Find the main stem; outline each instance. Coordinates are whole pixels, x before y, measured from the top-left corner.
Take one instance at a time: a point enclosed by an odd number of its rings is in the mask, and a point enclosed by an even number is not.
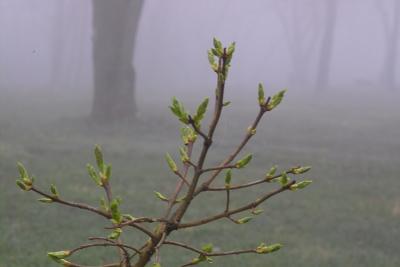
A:
[[[154,236],[148,240],[144,248],[142,249],[138,260],[133,267],[144,267],[150,261],[153,254],[155,253],[157,245],[162,241],[163,236],[167,236],[174,230],[176,230],[176,224],[180,222],[187,210],[193,199],[199,179],[202,173],[202,170],[208,151],[212,144],[212,139],[221,115],[223,106],[223,101],[226,75],[227,71],[227,66],[226,62],[227,56],[225,48],[224,53],[219,59],[218,69],[217,73],[218,77],[217,83],[214,114],[207,136],[204,140],[202,149],[196,165],[192,181],[190,185],[187,193],[183,202],[174,213],[170,217],[173,223],[171,224],[164,222],[160,223],[156,228],[154,232]],[[170,208],[168,208],[167,214],[170,214]]]

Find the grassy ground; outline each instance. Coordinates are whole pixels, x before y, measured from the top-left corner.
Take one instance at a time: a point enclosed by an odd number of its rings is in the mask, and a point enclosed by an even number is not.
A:
[[[281,266],[312,267],[347,266],[374,267],[378,266],[393,267],[400,266],[400,176],[400,109],[395,100],[399,95],[377,96],[372,94],[298,95],[290,92],[285,102],[264,121],[255,138],[244,152],[254,152],[255,158],[248,170],[236,172],[234,180],[261,176],[273,163],[283,168],[299,164],[314,166],[309,176],[315,183],[305,191],[286,192],[263,205],[265,212],[247,225],[238,226],[226,221],[216,222],[195,230],[187,230],[171,237],[198,246],[209,241],[224,250],[257,246],[261,242],[285,244],[284,249],[274,254],[254,257],[246,256],[215,259],[215,266],[232,266],[270,267]],[[163,158],[165,151],[173,153],[179,141],[177,131],[178,123],[166,113],[167,100],[160,100],[155,110],[149,110],[144,99],[139,120],[133,127],[112,127],[107,129],[91,127],[82,119],[71,119],[59,117],[77,117],[88,110],[86,105],[57,98],[45,99],[34,95],[21,99],[11,95],[3,96],[0,102],[0,267],[34,267],[57,266],[47,259],[46,252],[71,248],[85,242],[87,236],[104,235],[102,228],[106,222],[98,217],[52,204],[48,205],[38,203],[34,194],[21,192],[15,185],[16,161],[22,161],[37,178],[37,184],[45,188],[51,183],[57,184],[62,196],[68,199],[97,205],[101,192],[86,175],[85,164],[93,161],[91,153],[94,143],[103,145],[107,161],[112,162],[114,171],[112,181],[115,194],[123,197],[123,210],[136,216],[147,215],[159,216],[165,205],[155,199],[152,192],[156,190],[168,194],[173,190],[175,177],[169,173]],[[231,151],[256,113],[254,100],[235,98],[217,133],[216,149],[211,150],[210,165]],[[186,218],[197,218],[205,214],[213,214],[224,205],[222,198],[214,193],[207,193],[194,203],[193,208]],[[162,253],[163,266],[174,267],[196,256],[184,251],[166,248]],[[108,250],[94,249],[78,256],[79,261],[86,264],[101,264],[113,254]],[[234,205],[255,198],[264,191],[274,189],[271,184],[233,195]],[[144,237],[133,231],[124,238],[135,243]]]

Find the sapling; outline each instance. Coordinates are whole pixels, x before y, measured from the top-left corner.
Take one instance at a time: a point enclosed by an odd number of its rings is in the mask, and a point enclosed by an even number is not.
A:
[[[40,201],[46,203],[55,203],[80,209],[104,217],[110,223],[105,226],[107,233],[104,237],[92,237],[88,238],[90,242],[71,249],[48,253],[49,258],[63,266],[76,267],[85,267],[70,260],[70,256],[89,248],[96,247],[107,247],[116,248],[119,254],[117,262],[100,265],[104,267],[142,267],[150,264],[154,267],[160,267],[162,263],[160,259],[160,250],[165,246],[171,246],[191,252],[196,256],[186,263],[182,263],[181,267],[196,265],[203,262],[212,262],[215,257],[244,254],[268,254],[278,250],[283,246],[278,243],[269,244],[261,243],[251,248],[241,249],[230,251],[214,251],[212,243],[199,247],[173,240],[173,233],[182,229],[198,227],[218,220],[227,219],[236,224],[246,224],[263,211],[258,207],[270,198],[286,191],[295,191],[304,188],[310,184],[311,180],[303,180],[298,182],[289,176],[301,175],[309,171],[310,167],[306,166],[298,166],[278,172],[277,166],[273,166],[259,179],[240,184],[232,183],[234,170],[246,168],[252,159],[252,154],[247,154],[240,159],[236,159],[251,138],[255,135],[258,124],[263,116],[277,107],[284,98],[285,90],[266,98],[263,85],[259,83],[258,90],[258,101],[259,111],[251,125],[246,131],[243,139],[234,149],[231,153],[216,166],[204,166],[210,148],[213,144],[215,132],[223,110],[229,103],[224,101],[225,85],[235,48],[235,42],[224,48],[220,40],[214,39],[214,45],[208,52],[208,57],[211,68],[217,76],[217,82],[215,94],[214,110],[208,128],[202,125],[209,103],[208,97],[200,103],[195,113],[189,113],[178,99],[173,98],[170,109],[182,124],[181,135],[183,146],[179,148],[180,162],[175,161],[173,156],[167,153],[165,157],[169,168],[178,178],[174,191],[170,196],[166,196],[159,192],[155,191],[155,196],[166,203],[165,212],[156,218],[143,216],[136,214],[132,216],[121,211],[120,204],[121,200],[113,196],[111,185],[111,165],[105,162],[101,148],[96,145],[94,152],[97,167],[87,164],[88,175],[96,185],[104,189],[105,198],[102,198],[100,207],[96,207],[66,200],[60,194],[55,185],[51,185],[48,193],[36,186],[33,178],[21,163],[17,163],[20,175],[17,184],[23,191],[33,191],[41,196]],[[193,220],[185,220],[185,215],[190,208],[194,199],[206,191],[225,194],[225,207],[221,210],[216,210],[215,214]],[[254,201],[249,202],[243,205],[235,206],[231,204],[231,192],[272,182],[279,184],[276,189],[256,197]],[[130,229],[139,231],[148,237],[142,246],[137,247],[123,242],[121,236]],[[195,145],[199,146],[199,154],[196,158],[192,154]],[[216,180],[223,181],[223,186],[216,186]]]

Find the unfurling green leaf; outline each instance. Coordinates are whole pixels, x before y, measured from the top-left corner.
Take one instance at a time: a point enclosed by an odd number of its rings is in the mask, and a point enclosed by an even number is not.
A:
[[[223,107],[226,107],[230,105],[231,103],[231,101],[227,101],[223,103]]]
[[[103,211],[108,212],[109,210],[109,208],[103,196],[100,200],[100,207],[101,207]]]
[[[23,181],[19,180],[16,180],[16,183],[18,187],[21,187],[19,188],[25,191],[27,191],[31,190],[32,187],[28,185],[26,185]]]
[[[236,43],[234,42],[232,43],[231,43],[227,49],[227,55],[231,58],[235,50],[235,47]]]
[[[266,175],[266,179],[271,179],[275,174],[277,169],[277,165],[275,165],[271,167],[269,171],[268,171]]]
[[[284,246],[280,244],[274,244],[267,246],[263,243],[262,243],[256,248],[256,252],[259,254],[265,254],[269,253],[274,252],[282,248]]]
[[[259,83],[258,88],[258,99],[259,105],[263,106],[265,103],[265,96],[263,84]]]
[[[87,169],[89,175],[97,185],[102,186],[103,184],[101,180],[101,179],[97,173],[95,169],[91,164],[88,164],[86,165]]]
[[[181,129],[181,137],[184,144],[187,145],[190,143],[194,143],[196,141],[197,137],[196,133],[195,132],[192,128],[186,126],[182,128]]]
[[[196,114],[193,119],[193,120],[195,124],[199,129],[200,125],[200,124],[203,119],[206,112],[209,101],[209,98],[207,98],[198,106]]]
[[[216,63],[213,51],[211,49],[209,50],[208,51],[208,59],[211,67],[214,72],[218,72],[218,64]]]
[[[175,114],[182,123],[187,124],[189,123],[189,120],[188,115],[183,105],[182,105],[174,96],[172,100],[172,105],[170,106],[169,107],[173,114]]]
[[[170,200],[161,193],[156,191],[154,191],[155,194],[157,198],[161,199],[160,200],[168,202]]]
[[[104,169],[104,165],[103,154],[101,148],[99,145],[96,145],[94,151],[96,161],[98,168],[102,173]]]
[[[214,65],[216,62],[215,63],[215,58],[213,53],[211,49],[207,51],[208,57],[208,58],[210,65]]]
[[[211,243],[210,243],[203,245],[201,248],[201,250],[205,252],[206,253],[212,253],[213,251],[213,244]]]
[[[225,187],[228,188],[230,187],[231,180],[232,176],[232,172],[230,168],[226,173],[225,178]]]
[[[243,168],[250,162],[252,158],[252,154],[248,154],[245,156],[235,164],[236,168]]]
[[[168,165],[170,168],[174,173],[178,172],[178,168],[175,162],[172,158],[169,153],[166,153],[165,158],[168,164]]]
[[[261,214],[263,211],[262,209],[255,209],[251,211],[252,214],[257,215]]]
[[[55,185],[51,184],[50,189],[50,190],[54,197],[58,197],[59,195],[58,191]]]
[[[245,217],[237,220],[238,225],[239,224],[243,224],[247,223],[253,219],[253,217],[247,216],[249,217]]]
[[[55,252],[49,252],[47,253],[48,257],[54,260],[58,260],[66,258],[71,255],[71,252],[69,251],[59,251]]]
[[[26,169],[20,161],[19,163],[18,161],[17,166],[20,176],[21,180],[29,189],[32,186],[33,182],[33,178],[30,178]]]
[[[120,228],[116,228],[109,234],[108,238],[110,239],[114,239],[112,240],[118,239],[122,232],[122,229]]]
[[[276,181],[280,183],[283,186],[287,185],[290,179],[285,171],[283,174],[282,172],[282,175],[275,179],[272,180],[275,182],[276,182]]]
[[[310,180],[305,180],[294,184],[290,186],[290,190],[294,191],[298,189],[302,189],[306,187],[312,183],[312,181]]]
[[[267,109],[270,110],[271,110],[277,107],[281,102],[283,98],[286,91],[287,90],[283,90],[272,96],[267,106]]]
[[[195,258],[191,261],[191,265],[195,265],[200,263],[206,261],[210,263],[214,262],[213,261],[212,258],[209,257],[202,254],[201,254],[196,258]]]
[[[188,162],[190,160],[188,155],[187,152],[186,148],[182,148],[182,146],[179,150],[181,157],[181,161],[184,163]]]
[[[154,267],[161,267],[161,264],[159,263],[155,263],[151,266]]]
[[[118,224],[122,222],[122,218],[121,213],[119,208],[120,202],[120,200],[118,199],[113,199],[110,204],[110,209],[113,222],[116,222],[114,223]]]
[[[216,53],[216,56],[221,57],[223,54],[223,47],[221,41],[220,41],[214,37],[213,40],[214,47],[213,52]]]
[[[49,198],[41,198],[37,200],[43,203],[53,203],[53,199]]]
[[[294,174],[302,174],[308,172],[311,168],[311,166],[301,166],[293,168],[292,168],[291,172]]]
[[[24,179],[25,178],[29,178],[28,173],[26,169],[22,163],[20,161],[19,163],[18,161],[17,166],[20,176],[20,178]]]
[[[105,172],[105,177],[108,182],[109,178],[110,180],[112,167],[111,165],[106,165]]]

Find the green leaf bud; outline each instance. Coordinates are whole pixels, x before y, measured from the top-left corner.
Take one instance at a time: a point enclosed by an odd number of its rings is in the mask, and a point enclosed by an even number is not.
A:
[[[225,178],[225,187],[228,188],[230,187],[231,180],[232,176],[232,172],[230,168],[226,173]]]
[[[283,186],[287,185],[290,179],[285,171],[283,174],[282,172],[282,175],[276,179],[279,183]]]
[[[252,126],[249,126],[247,129],[248,134],[253,135],[255,135],[257,130],[255,129],[257,128],[252,128]]]
[[[59,195],[58,191],[55,185],[51,184],[50,189],[50,190],[54,197],[58,197]]]
[[[196,114],[193,119],[195,124],[198,128],[200,127],[200,123],[203,119],[207,109],[209,101],[209,98],[205,98],[202,103],[198,106]]]
[[[188,155],[186,149],[181,147],[179,150],[181,157],[181,161],[184,163],[188,162],[190,160]]]
[[[110,209],[112,218],[116,223],[120,223],[122,220],[122,218],[119,207],[120,203],[121,202],[117,199],[113,199],[110,204]]]
[[[101,180],[101,179],[97,173],[95,169],[91,164],[88,164],[86,165],[87,169],[89,175],[97,185],[102,186],[103,184]]]
[[[195,132],[192,128],[186,126],[181,128],[181,137],[184,144],[187,145],[190,143],[194,143],[196,141],[197,137],[196,133]]]
[[[106,212],[110,211],[109,210],[109,208],[103,196],[100,200],[100,206],[102,209],[103,210]]]
[[[239,224],[243,224],[247,223],[253,219],[253,217],[249,216],[247,217],[245,217],[237,220],[238,225]]]
[[[280,244],[275,244],[267,246],[263,243],[262,243],[256,248],[256,252],[259,254],[265,254],[273,252],[278,250],[282,248],[283,246]]]
[[[301,166],[293,168],[292,168],[291,172],[294,174],[302,174],[308,172],[311,168],[311,166]]]
[[[109,239],[114,239],[112,240],[118,239],[122,232],[122,229],[121,228],[117,228],[113,230],[108,236]]]
[[[110,165],[106,165],[105,172],[105,177],[107,181],[109,180],[111,176],[112,166]]]
[[[232,43],[231,43],[227,49],[227,55],[231,58],[235,50],[235,47],[236,43],[234,42]]]
[[[214,49],[217,55],[215,56],[219,56],[219,57],[223,55],[223,47],[221,41],[220,41],[214,37],[213,40],[214,48],[216,49]]]
[[[250,212],[254,215],[258,215],[262,213],[264,211],[261,209],[254,209]]]
[[[239,168],[244,168],[251,160],[252,158],[252,154],[248,154],[245,156],[235,164],[236,168],[241,169]]]
[[[201,250],[205,252],[206,253],[212,253],[213,251],[213,244],[211,243],[210,243],[203,245],[201,248]]]
[[[272,96],[267,106],[267,109],[270,110],[271,110],[277,107],[281,102],[283,98],[286,91],[287,90],[283,90]]]
[[[306,187],[312,183],[312,181],[310,180],[305,180],[294,184],[290,186],[290,190],[294,191],[298,189],[302,189]]]
[[[49,198],[41,198],[37,200],[43,203],[53,203],[53,199]]]
[[[215,63],[215,58],[213,53],[211,49],[207,51],[208,57],[209,62],[211,66],[215,64],[216,62]]]
[[[273,165],[267,173],[266,175],[266,179],[271,179],[275,174],[277,169],[277,165]]]
[[[19,163],[18,161],[17,166],[20,176],[20,178],[24,179],[25,178],[29,178],[28,173],[26,169],[22,163],[20,161]]]
[[[16,183],[18,187],[24,191],[28,191],[31,190],[32,187],[28,185],[26,185],[23,181],[19,180],[16,180]]]
[[[161,199],[160,200],[168,202],[169,200],[169,199],[159,192],[155,191],[154,192],[157,198]]]
[[[258,88],[258,99],[259,105],[263,106],[265,103],[265,97],[264,88],[262,83],[259,83]]]
[[[96,161],[98,168],[102,173],[104,169],[104,165],[103,154],[101,148],[99,145],[96,145],[94,151]]]
[[[159,263],[155,263],[151,266],[154,267],[161,267],[161,264]]]
[[[172,158],[169,153],[166,153],[165,158],[167,162],[169,167],[174,173],[178,172],[178,168],[175,162]]]
[[[177,116],[179,120],[185,124],[188,124],[189,122],[188,115],[183,106],[174,96],[172,100],[172,105],[169,107],[173,114]]]
[[[66,258],[71,255],[71,252],[67,250],[65,251],[49,252],[47,253],[48,257],[54,260],[58,260]]]

